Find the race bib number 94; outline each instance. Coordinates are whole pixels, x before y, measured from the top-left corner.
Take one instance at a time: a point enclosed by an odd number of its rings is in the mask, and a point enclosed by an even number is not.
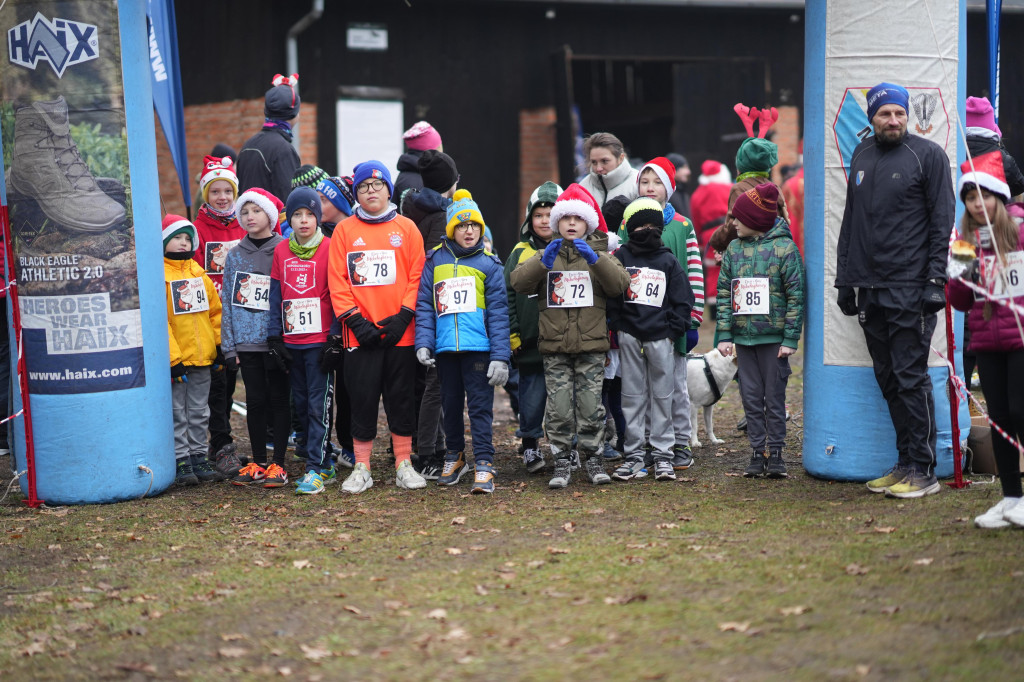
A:
[[[629,287],[624,294],[625,302],[634,304],[661,307],[664,300],[667,284],[667,279],[665,273],[659,270],[647,268],[630,267],[626,269],[630,278]]]
[[[744,277],[732,279],[732,309],[734,315],[767,315],[769,311],[769,279],[764,277]]]
[[[564,308],[583,307],[593,306],[593,286],[589,271],[550,271],[548,275],[548,307]]]
[[[439,316],[457,313],[468,313],[476,311],[476,278],[472,276],[465,276],[446,279],[435,283],[435,308]]]
[[[202,278],[190,278],[179,280],[175,280],[170,283],[173,305],[173,311],[175,315],[203,312],[209,310],[209,302]]]
[[[231,301],[232,305],[254,310],[269,311],[270,276],[236,271],[232,291]]]
[[[395,252],[388,250],[370,250],[359,252],[349,252],[348,257],[348,269],[351,286],[382,286],[396,283],[397,268]]]

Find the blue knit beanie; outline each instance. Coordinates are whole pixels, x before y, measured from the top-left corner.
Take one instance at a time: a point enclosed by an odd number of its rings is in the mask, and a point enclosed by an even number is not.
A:
[[[316,184],[316,191],[323,195],[331,204],[347,216],[352,216],[352,208],[355,202],[351,192],[342,178],[334,177],[324,177]]]
[[[393,195],[394,189],[390,174],[386,166],[378,160],[369,160],[356,165],[353,171],[353,186],[354,190],[364,181],[371,178],[382,180],[386,185],[388,189],[389,197]]]
[[[311,188],[304,186],[293,189],[288,196],[285,207],[286,217],[289,224],[291,224],[292,216],[298,209],[303,208],[308,209],[315,215],[318,226],[322,220],[322,209],[319,197],[316,191]]]
[[[873,119],[879,108],[887,104],[895,104],[901,107],[909,113],[909,92],[903,87],[892,83],[882,82],[875,86],[868,92],[866,97],[867,105],[867,114],[869,122]]]

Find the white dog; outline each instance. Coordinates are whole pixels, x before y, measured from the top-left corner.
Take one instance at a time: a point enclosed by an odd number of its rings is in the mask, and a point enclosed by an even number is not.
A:
[[[707,439],[710,443],[721,444],[725,442],[716,437],[713,430],[713,414],[714,406],[729,387],[738,369],[736,355],[725,357],[715,348],[705,354],[690,356],[687,360],[687,385],[691,406],[691,432],[690,446],[699,448],[702,444],[698,437],[697,407],[703,407],[703,418]]]

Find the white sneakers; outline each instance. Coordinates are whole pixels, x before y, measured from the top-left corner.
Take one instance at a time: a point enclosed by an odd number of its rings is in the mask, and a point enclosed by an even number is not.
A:
[[[1000,529],[1009,527],[1013,525],[1024,526],[1024,505],[1021,498],[1013,498],[1005,497],[983,514],[976,517],[974,521],[977,528],[990,529]]]
[[[363,492],[373,486],[373,480],[368,469],[364,463],[357,462],[354,467],[352,472],[342,484],[342,491],[351,494],[358,494]]]
[[[396,478],[395,482],[397,487],[412,490],[425,488],[427,484],[425,479],[418,473],[417,473],[409,460],[404,460],[399,466],[396,471]]]

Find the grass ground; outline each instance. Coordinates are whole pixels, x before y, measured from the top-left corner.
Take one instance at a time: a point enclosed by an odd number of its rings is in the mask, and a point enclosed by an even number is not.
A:
[[[905,502],[869,494],[862,485],[813,479],[800,466],[802,374],[798,368],[790,385],[790,480],[746,480],[739,475],[748,458],[744,435],[733,428],[742,412],[735,389],[727,393],[715,415],[723,445],[699,448],[695,465],[676,482],[642,481],[595,487],[575,475],[569,489],[552,491],[545,486],[550,473],[528,476],[516,459],[513,418],[503,394],[498,394],[495,430],[500,486],[493,496],[468,496],[469,485],[412,492],[395,489],[383,452],[374,457],[375,487],[358,497],[343,496],[338,485],[315,497],[219,484],[170,490],[155,498],[113,505],[31,510],[10,496],[0,507],[0,677],[7,679],[412,679],[763,680],[1014,679],[1024,665],[1024,563],[1021,531],[978,531],[970,521],[1000,497],[997,483]],[[0,475],[10,477],[8,458],[2,458]],[[288,461],[291,475],[301,474],[299,462]]]

